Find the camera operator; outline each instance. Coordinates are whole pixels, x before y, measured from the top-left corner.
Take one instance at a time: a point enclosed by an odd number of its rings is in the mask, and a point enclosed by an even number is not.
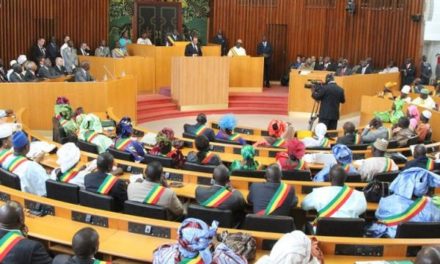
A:
[[[345,103],[345,99],[344,90],[339,86],[335,82],[333,74],[327,74],[325,84],[321,86],[314,85],[312,88],[312,98],[316,100],[316,101],[320,101],[319,120],[320,123],[324,123],[327,127],[328,130],[333,130],[337,129],[337,123],[340,115],[339,111],[341,103]]]

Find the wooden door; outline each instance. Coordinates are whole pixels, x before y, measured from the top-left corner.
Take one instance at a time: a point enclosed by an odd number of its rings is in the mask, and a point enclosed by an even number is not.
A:
[[[273,58],[271,68],[271,80],[280,81],[281,77],[285,72],[287,68],[287,50],[286,52],[287,44],[287,24],[268,24],[266,29],[268,41],[272,44],[273,50]]]

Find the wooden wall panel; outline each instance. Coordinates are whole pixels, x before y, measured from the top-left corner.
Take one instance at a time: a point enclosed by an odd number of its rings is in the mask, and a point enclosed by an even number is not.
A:
[[[210,40],[218,29],[222,29],[232,46],[237,38],[243,38],[244,46],[250,55],[256,55],[256,46],[262,35],[265,34],[269,24],[288,24],[287,45],[287,62],[292,62],[298,53],[307,56],[329,55],[333,58],[347,57],[351,64],[356,63],[368,56],[372,56],[375,67],[383,67],[390,59],[394,59],[400,65],[407,56],[419,61],[421,54],[423,42],[422,36],[423,22],[413,22],[410,15],[423,14],[423,0],[392,0],[386,1],[356,0],[356,13],[350,16],[345,9],[347,0],[211,0]]]
[[[19,54],[27,54],[31,46],[35,44],[37,38],[41,36],[47,39],[52,35],[56,36],[60,43],[64,35],[68,33],[77,47],[82,42],[86,42],[93,50],[98,44],[99,40],[108,38],[108,24],[109,0],[0,0],[0,30],[1,34],[0,43],[0,58],[3,58],[6,65],[10,59],[16,59]]]

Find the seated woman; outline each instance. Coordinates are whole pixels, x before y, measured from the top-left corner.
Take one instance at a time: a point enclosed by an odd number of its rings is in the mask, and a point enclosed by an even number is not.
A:
[[[114,142],[114,148],[120,151],[126,152],[131,154],[135,161],[139,162],[143,160],[145,155],[145,151],[143,147],[142,143],[138,142],[136,138],[132,138],[133,129],[130,117],[123,117],[117,125],[116,128],[116,132],[117,136]]]
[[[409,105],[407,109],[407,113],[406,115],[409,119],[410,120],[410,124],[409,128],[414,131],[416,128],[419,122],[420,118],[420,114],[418,108],[414,105]]]
[[[244,159],[240,161],[238,160],[233,161],[230,168],[231,171],[238,170],[254,171],[260,169],[260,165],[259,165],[258,161],[254,160],[255,154],[255,150],[253,146],[249,145],[246,145],[242,147],[241,151],[241,155]]]
[[[92,162],[89,166],[79,166],[78,164],[80,160],[81,154],[79,148],[73,143],[66,143],[60,147],[57,151],[57,156],[58,158],[56,162],[60,167],[53,170],[51,174],[50,178],[57,181],[67,183],[78,185],[80,188],[84,188],[84,180],[85,176],[93,171],[96,167],[96,163]]]
[[[425,196],[428,192],[430,187],[440,187],[440,176],[421,168],[410,168],[400,173],[398,177],[392,182],[389,188],[392,195],[385,197],[381,199],[375,214],[378,222],[373,224],[367,231],[367,236],[374,237],[388,237],[393,238],[395,237],[398,225],[407,222],[440,222],[440,209],[433,203],[431,198]]]
[[[405,101],[401,99],[396,99],[393,104],[392,107],[391,111],[379,112],[375,112],[374,115],[375,117],[379,118],[382,122],[396,124],[401,117],[405,116],[405,114],[402,109],[405,103]]]
[[[318,123],[315,128],[314,131],[314,137],[308,137],[303,139],[302,141],[306,147],[307,148],[318,147],[322,147],[326,148],[330,147],[330,142],[328,138],[326,137],[327,129],[326,125],[322,123]]]
[[[67,136],[76,136],[76,135],[78,131],[78,125],[74,118],[73,110],[72,109],[67,98],[63,97],[58,97],[56,101],[56,103],[54,107],[55,117],[63,128]]]
[[[287,140],[287,152],[278,152],[275,158],[277,162],[281,167],[283,171],[304,170],[308,170],[307,163],[300,159],[305,155],[305,146],[303,142],[299,140],[295,139]]]
[[[263,139],[259,141],[254,144],[254,147],[272,147],[281,148],[285,147],[286,142],[286,138],[284,137],[290,137],[287,139],[293,138],[294,136],[294,129],[289,124],[290,132],[287,127],[289,125],[285,122],[280,120],[271,120],[268,126],[268,132],[269,136],[267,137],[263,137]],[[288,132],[285,131],[287,130]]]
[[[235,142],[237,142],[242,145],[246,144],[246,141],[240,137],[241,136],[237,133],[233,133],[237,123],[237,121],[234,115],[231,114],[225,115],[219,120],[219,127],[220,129],[215,138],[218,139],[230,141]]]
[[[203,135],[202,135],[195,137],[195,146],[197,150],[197,152],[193,151],[189,152],[187,156],[187,162],[200,164],[203,165],[211,165],[216,166],[221,164],[221,160],[219,156],[210,151],[209,141],[207,137]]]
[[[352,162],[352,152],[347,146],[340,144],[336,145],[332,147],[332,152],[336,160],[337,164],[341,165],[347,174],[349,174],[358,173],[357,169],[351,164]],[[330,171],[334,164],[327,164],[321,171],[316,174],[313,180],[313,181],[317,182],[321,182],[328,181],[329,179],[329,175]]]
[[[183,147],[184,143],[180,140],[176,140],[174,136],[174,131],[170,128],[163,128],[156,136],[156,145],[150,150],[149,154],[159,156],[167,157],[172,159],[172,166],[175,168],[182,168],[185,162],[185,158],[181,151]]]
[[[103,134],[103,131],[101,123],[99,119],[96,115],[92,114],[87,114],[83,119],[81,124],[79,128],[79,134],[78,138],[81,140],[97,145],[99,154],[105,152],[109,147],[113,145],[113,141],[110,138]]]

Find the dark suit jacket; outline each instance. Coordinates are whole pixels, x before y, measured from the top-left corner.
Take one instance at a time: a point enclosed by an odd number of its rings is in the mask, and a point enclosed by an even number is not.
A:
[[[258,56],[262,56],[265,54],[269,56],[264,58],[264,63],[266,64],[270,64],[272,60],[272,58],[273,50],[271,45],[268,41],[265,48],[262,42],[260,42],[257,46],[257,54]]]
[[[231,197],[227,200],[222,203],[218,208],[219,209],[226,210],[230,210],[234,212],[241,211],[243,211],[245,206],[245,201],[241,193],[237,190],[233,190],[233,193]],[[201,204],[207,200],[219,190],[224,186],[217,185],[213,185],[215,186],[205,187],[200,186],[196,188],[196,192],[195,196],[196,200],[199,204]]]
[[[58,45],[55,43],[49,43],[46,48],[46,53],[47,57],[51,59],[52,63],[54,63],[56,58],[60,56],[59,49]]]
[[[371,66],[369,64],[366,69],[364,74],[369,74],[373,73],[373,70]],[[362,74],[362,67],[359,67],[356,73],[358,74]]]
[[[82,68],[78,68],[76,72],[75,73],[75,82],[87,82],[94,81],[94,79],[90,74],[88,71],[84,71]]]
[[[355,143],[355,134],[347,134],[349,135],[345,135],[341,137],[338,137],[337,139],[337,144],[352,145],[356,144]]]
[[[319,114],[319,119],[338,120],[340,113],[339,109],[340,103],[345,103],[345,99],[344,90],[335,83],[330,83],[326,85],[315,91],[312,95],[313,98],[321,102]]]
[[[216,34],[213,39],[213,43],[220,45],[221,45],[221,55],[223,56],[227,54],[228,50],[228,45],[227,40],[224,36],[221,38]]]
[[[332,62],[331,63],[327,65],[327,66],[326,68],[324,64],[323,69],[323,70],[327,71],[331,71],[336,72],[338,67],[336,66],[338,65]]]
[[[315,70],[320,71],[324,70],[324,63],[322,62],[316,62],[314,69]]]
[[[23,74],[19,74],[19,75],[16,73],[14,72],[10,74],[9,79],[10,82],[25,82]]]
[[[34,45],[31,50],[31,60],[35,62],[38,66],[39,63],[38,59],[41,57],[46,57],[47,55],[46,47],[45,49],[44,46],[41,50],[38,46],[39,45]]]
[[[56,256],[53,261],[52,264],[92,264],[94,263],[94,259],[80,259],[75,256],[71,256],[62,254]]]
[[[200,45],[197,45],[197,49],[195,48],[194,47],[192,43],[190,43],[186,45],[185,52],[185,56],[190,57],[194,55],[195,53],[198,56],[202,56],[202,51]]]
[[[347,66],[344,72],[343,73],[343,68],[337,68],[336,73],[337,76],[345,76],[350,75],[352,74],[352,70]]]
[[[416,69],[413,63],[411,63],[408,68],[406,64],[402,65],[401,69],[402,73],[402,86],[405,85],[411,85],[415,78],[416,74]]]
[[[49,68],[45,66],[41,66],[38,71],[37,74],[38,77],[41,78],[49,78],[53,77],[52,74],[52,73]]]
[[[113,197],[118,208],[123,208],[123,204],[127,199],[127,191],[125,183],[121,180],[118,180],[118,181],[112,188],[109,193],[109,195]],[[85,188],[87,191],[94,192],[96,193],[100,186],[108,174],[97,171],[99,172],[97,172],[91,173],[85,176]]]
[[[37,79],[36,75],[29,71],[25,71],[24,74],[24,81],[27,82],[32,82],[36,80]]]
[[[197,130],[201,125],[197,124],[194,125],[186,124],[184,126],[184,132],[194,135],[196,135],[195,134]],[[211,142],[214,141],[215,141],[215,135],[214,131],[210,128],[207,128],[204,133],[203,135],[205,135]]]
[[[53,262],[43,245],[39,242],[25,238],[15,245],[12,249],[6,256],[2,263],[3,264],[49,264]],[[9,232],[5,230],[0,230],[0,239]]]
[[[250,186],[248,195],[247,200],[250,205],[253,205],[253,212],[257,213],[262,210],[265,210],[270,201],[277,190],[280,184],[278,183],[271,183],[265,182],[267,183],[254,183]],[[291,189],[284,203],[271,214],[274,215],[283,215],[287,216],[291,215],[291,209],[295,207],[298,201],[297,197],[296,197],[294,188]]]
[[[63,75],[67,75],[67,71],[65,67],[63,66],[62,65],[59,69],[57,66],[54,66],[50,69],[52,69],[53,73],[55,73],[55,75],[59,76]]]

